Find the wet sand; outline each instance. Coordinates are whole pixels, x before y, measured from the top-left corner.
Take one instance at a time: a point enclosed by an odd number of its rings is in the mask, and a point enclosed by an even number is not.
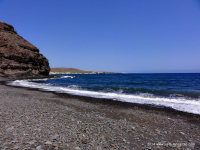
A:
[[[200,116],[192,114],[181,112],[168,108],[158,108],[153,106],[124,103],[105,99],[101,99],[49,92],[40,91],[36,89],[31,89],[19,87],[13,87],[5,85],[1,82],[0,89],[0,149],[23,149],[27,148],[38,149],[99,149],[134,149],[138,150],[145,149],[178,149],[185,150],[194,149],[200,147]],[[6,79],[0,77],[0,81],[5,81]]]

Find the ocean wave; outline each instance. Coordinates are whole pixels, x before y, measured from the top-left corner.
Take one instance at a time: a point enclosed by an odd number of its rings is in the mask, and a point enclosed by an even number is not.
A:
[[[61,78],[75,78],[75,76],[61,76]]]
[[[180,96],[164,97],[159,97],[152,94],[146,93],[129,94],[125,94],[120,92],[109,92],[95,91],[81,90],[79,86],[73,85],[66,87],[59,86],[55,86],[48,84],[44,84],[32,82],[29,81],[31,80],[17,80],[12,82],[8,82],[8,85],[17,86],[27,87],[32,88],[37,88],[41,90],[50,91],[54,91],[58,93],[68,93],[68,94],[84,96],[99,98],[103,98],[116,100],[124,102],[134,103],[143,104],[151,104],[159,106],[163,106],[170,107],[177,110],[196,114],[200,114],[200,99],[189,99],[185,97],[178,95]]]
[[[81,86],[74,85],[70,85],[68,86],[67,87],[67,88],[74,89],[81,89]]]

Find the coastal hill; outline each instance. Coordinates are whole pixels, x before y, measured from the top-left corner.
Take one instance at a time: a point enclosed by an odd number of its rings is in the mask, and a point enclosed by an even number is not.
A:
[[[74,68],[51,68],[50,74],[51,73],[72,73],[70,74],[77,73],[92,73],[92,71],[85,71]]]
[[[81,70],[74,68],[51,68],[50,74],[103,74],[108,73],[112,73],[114,72],[109,72],[95,71],[87,71]]]
[[[30,43],[22,37],[19,35],[17,33],[14,29],[14,27],[6,23],[2,22],[0,22],[0,76],[15,77],[28,77],[45,76],[49,75],[50,68],[49,65],[48,59],[41,54],[39,53],[39,49]]]

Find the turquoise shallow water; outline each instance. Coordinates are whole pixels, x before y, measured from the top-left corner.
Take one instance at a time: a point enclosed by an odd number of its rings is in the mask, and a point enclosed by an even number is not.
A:
[[[29,80],[16,81],[11,84],[15,85],[38,88],[45,90],[78,95],[112,99],[125,102],[137,103],[144,104],[149,104],[170,107],[179,110],[193,113],[200,114],[200,74],[195,74],[189,73],[191,74],[73,74],[67,75],[59,74],[60,78],[49,79]]]

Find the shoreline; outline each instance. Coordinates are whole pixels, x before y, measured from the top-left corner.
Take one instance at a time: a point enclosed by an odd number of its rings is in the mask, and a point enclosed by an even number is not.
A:
[[[196,114],[182,111],[174,109],[174,108],[164,106],[160,106],[148,104],[143,104],[126,102],[118,101],[111,99],[102,98],[98,98],[86,96],[76,95],[65,93],[58,93],[54,91],[45,91],[41,90],[38,88],[32,88],[20,86],[7,85],[4,80],[3,85],[10,87],[19,88],[23,88],[27,90],[30,90],[43,92],[52,93],[58,96],[59,97],[68,99],[67,98],[77,99],[84,102],[95,104],[100,104],[100,105],[104,104],[109,105],[114,107],[118,107],[123,109],[127,108],[127,109],[136,107],[140,109],[154,111],[159,112],[168,113],[172,115],[178,115],[183,116],[188,118],[192,118],[199,119],[199,124],[200,122],[200,114]]]
[[[160,112],[160,111],[163,112],[170,113],[174,115],[182,115],[189,118],[192,117],[198,118],[200,122],[200,114],[196,114],[188,112],[184,112],[184,111],[177,110],[173,108],[165,106],[160,106],[152,104],[143,104],[127,102],[120,101],[106,98],[98,98],[86,96],[76,95],[65,93],[59,93],[55,91],[45,91],[41,90],[38,88],[32,88],[20,86],[7,85],[6,82],[9,81],[19,80],[28,79],[36,79],[51,78],[55,76],[48,76],[50,77],[46,77],[26,78],[22,78],[11,80],[3,79],[6,81],[2,81],[0,77],[0,84],[2,84],[8,86],[19,88],[24,88],[30,90],[34,90],[44,92],[48,92],[53,93],[59,96],[59,97],[72,98],[78,99],[85,102],[88,102],[96,104],[101,104],[105,103],[109,105],[118,106],[125,108],[137,107],[142,109],[149,110],[154,110]],[[56,78],[58,78],[57,76]]]
[[[39,112],[52,107],[52,109],[61,108],[56,110],[60,113],[53,113],[51,110],[46,111],[45,115],[50,114],[55,115],[57,114],[57,119],[67,120],[68,125],[61,121],[62,125],[50,118],[48,119],[44,116],[41,117],[41,113],[37,114],[42,118],[39,119],[40,123],[46,120],[51,122],[56,130],[54,130],[49,134],[50,138],[46,137],[43,140],[37,137],[35,137],[35,142],[32,146],[27,139],[27,144],[19,143],[19,146],[36,148],[40,145],[44,149],[56,149],[54,148],[62,149],[64,145],[70,149],[80,148],[81,149],[128,149],[155,148],[168,149],[172,148],[191,149],[199,145],[200,136],[200,116],[198,115],[178,111],[167,108],[150,107],[146,105],[127,103],[117,101],[113,101],[109,99],[103,99],[79,96],[62,93],[58,93],[46,91],[40,91],[37,89],[32,89],[24,87],[15,87],[3,84],[10,79],[0,79],[1,83],[0,86],[1,90],[4,94],[1,93],[0,98],[0,103],[10,103],[9,104],[7,110],[16,99],[17,96],[24,104],[28,106],[32,103],[37,106],[35,109]],[[81,123],[92,124],[90,128],[88,125],[81,124],[80,131],[71,131],[75,121],[71,118],[77,118]],[[50,135],[52,135],[59,131],[59,137],[64,140],[65,144],[53,142]],[[6,102],[3,96],[6,92],[8,96],[12,95],[12,91],[16,95],[10,98],[9,97],[9,102]],[[66,107],[71,117],[67,118],[63,118],[62,116],[65,112]],[[44,104],[43,110],[37,109],[39,103]],[[63,134],[60,129],[64,129],[68,126],[72,126]],[[0,106],[0,115],[4,114],[3,107]],[[160,142],[164,145],[154,145],[151,143],[158,143]],[[178,145],[171,145],[168,143],[183,143]],[[5,135],[8,128],[1,132]],[[32,120],[37,119],[33,116],[29,116]],[[53,144],[46,144],[44,143],[49,141]],[[101,142],[97,139],[104,137]],[[27,111],[23,114],[27,117]],[[44,123],[44,126],[48,126],[48,123]],[[10,121],[4,122],[2,124],[6,124]],[[84,143],[83,139],[86,139],[87,142]],[[93,138],[96,140],[91,143],[91,142]],[[12,116],[12,112],[7,114]],[[34,134],[32,135],[28,138],[34,137]],[[5,129],[5,125],[1,125]],[[79,134],[71,134],[75,132]],[[40,139],[43,143],[39,143]],[[32,111],[33,108],[28,108]],[[3,145],[0,142],[0,147]],[[17,103],[15,107],[19,105]],[[61,128],[57,128],[58,125]],[[67,136],[69,140],[66,140]],[[186,142],[186,145],[182,144]],[[29,100],[24,100],[26,98]],[[45,131],[45,133],[50,131]],[[8,110],[15,111],[10,109]],[[78,129],[78,125],[76,125]]]

